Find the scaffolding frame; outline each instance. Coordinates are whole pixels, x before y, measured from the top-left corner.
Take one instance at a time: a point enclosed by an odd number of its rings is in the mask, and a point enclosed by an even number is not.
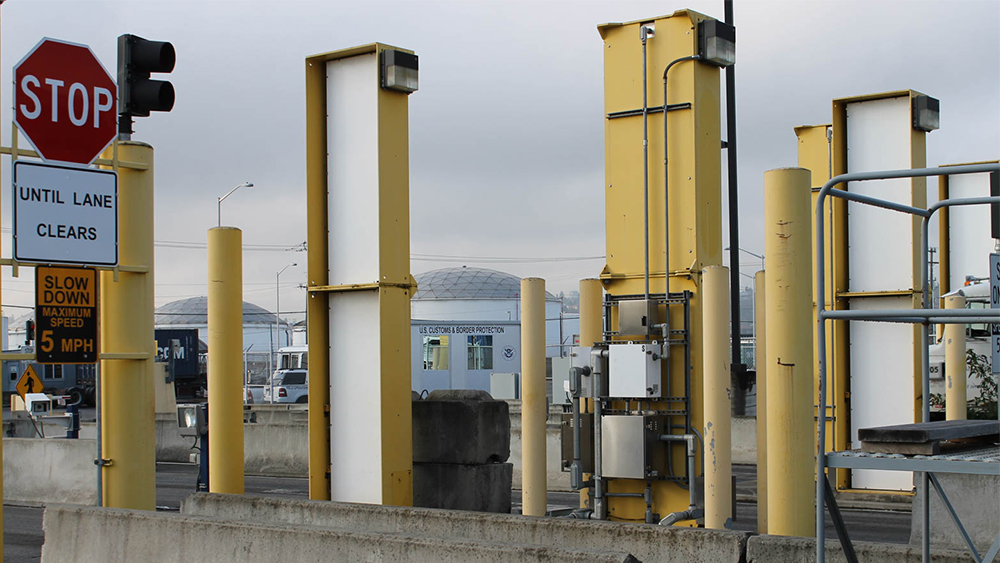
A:
[[[946,170],[934,168],[847,173],[832,178],[822,186],[816,201],[816,309],[819,380],[819,413],[825,413],[827,408],[827,372],[826,320],[847,320],[920,324],[922,328],[922,421],[929,421],[929,327],[930,323],[943,324],[1000,323],[1000,309],[988,314],[974,310],[930,310],[928,244],[929,220],[937,210],[954,206],[1000,204],[1000,197],[955,198],[942,200],[925,209],[858,194],[835,188],[839,184],[857,181],[984,173],[1000,174],[1000,164],[990,163],[950,167]],[[913,215],[922,218],[920,248],[920,272],[923,308],[908,310],[826,311],[825,275],[824,204],[827,196]],[[816,487],[816,562],[825,563],[825,522],[824,511],[828,506],[848,562],[856,562],[857,558],[826,475],[826,467],[912,471],[918,472],[923,493],[920,508],[922,516],[922,562],[930,562],[930,485],[935,488],[977,563],[994,560],[1000,550],[1000,533],[984,557],[980,556],[934,473],[968,473],[986,475],[1000,475],[1000,447],[990,447],[984,452],[967,452],[963,458],[952,455],[924,456],[882,455],[865,454],[857,451],[826,452],[826,424],[817,424]]]

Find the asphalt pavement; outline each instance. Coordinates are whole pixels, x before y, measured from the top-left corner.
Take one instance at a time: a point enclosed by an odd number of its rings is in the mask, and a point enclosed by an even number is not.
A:
[[[39,562],[44,537],[42,529],[43,508],[9,505],[4,505],[4,561],[8,563]],[[907,512],[868,510],[844,510],[843,512],[852,540],[873,541],[892,543],[908,543],[911,515]],[[158,463],[156,473],[157,511],[178,511],[184,498],[195,491],[198,468],[194,464]],[[308,480],[303,478],[247,476],[245,480],[246,494],[303,499],[308,499]],[[737,517],[733,524],[735,530],[756,531],[756,502],[737,502]],[[734,466],[734,472],[737,476],[737,493],[741,495],[751,492],[755,484],[755,475],[752,467]],[[579,494],[566,492],[549,492],[548,503],[553,508],[578,506]],[[828,517],[827,526],[827,538],[836,538],[836,534]],[[512,498],[515,504],[520,504],[520,490],[514,490]]]

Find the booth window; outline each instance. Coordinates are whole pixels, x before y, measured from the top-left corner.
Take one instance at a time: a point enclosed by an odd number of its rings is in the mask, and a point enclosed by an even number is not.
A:
[[[493,370],[493,337],[490,335],[475,335],[473,336],[468,336],[468,370]]]
[[[48,379],[63,380],[63,364],[48,364],[44,365],[43,374],[43,379]]]
[[[449,370],[449,353],[448,342],[449,338],[446,334],[441,336],[427,336],[423,337],[423,356],[424,370]]]

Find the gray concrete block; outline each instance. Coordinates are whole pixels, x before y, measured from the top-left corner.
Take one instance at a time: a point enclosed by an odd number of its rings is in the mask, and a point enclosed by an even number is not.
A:
[[[515,561],[533,563],[638,563],[627,553],[584,549],[577,546],[547,547],[506,543],[420,537],[409,534],[364,532],[300,526],[267,525],[166,513],[60,505],[53,505],[46,509],[43,522],[45,537],[41,559],[42,563],[144,563],[152,561],[166,563],[198,561],[237,561],[249,563],[345,561],[389,561],[403,563],[456,563],[472,561],[486,563]]]
[[[413,430],[413,459],[415,463],[435,463],[476,464],[506,462],[510,454],[510,418],[508,404],[504,401],[495,401],[484,391],[451,390],[432,392],[426,399],[412,402]]]
[[[413,504],[418,507],[505,513],[511,512],[512,463],[500,463],[476,465],[413,463]]]
[[[749,537],[746,549],[746,563],[796,563],[815,560],[816,538],[789,537],[762,535]],[[904,545],[855,541],[853,545],[860,562],[895,563],[920,563],[922,559],[920,548]],[[972,560],[970,555],[958,551],[934,549],[930,560],[936,563],[966,563]],[[839,540],[834,539],[826,541],[826,562],[831,563],[847,563]]]
[[[33,504],[58,503],[97,504],[96,470],[94,464],[96,449],[96,440],[80,439],[71,440],[59,439],[8,438],[3,440],[3,497],[6,502],[19,502]]]
[[[556,547],[571,546],[576,549],[628,552],[644,563],[742,563],[749,533],[560,518],[533,518],[516,515],[343,503],[201,493],[186,497],[182,507],[182,514],[213,516],[245,522],[271,522],[297,526],[328,527],[370,532],[399,533],[428,537]]]
[[[939,482],[967,532],[981,554],[985,554],[1000,533],[1000,476],[935,473]],[[930,506],[931,523],[930,532],[930,546],[965,551],[967,547],[936,490],[931,485]],[[917,495],[913,498],[912,510],[910,546],[921,545],[923,516],[920,508],[924,493],[917,477]]]

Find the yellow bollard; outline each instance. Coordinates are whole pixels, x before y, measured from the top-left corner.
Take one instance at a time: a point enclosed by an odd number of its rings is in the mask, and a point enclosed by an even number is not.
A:
[[[243,377],[242,340],[242,231],[234,227],[217,227],[208,230],[208,345],[210,352],[208,360],[209,448],[209,491],[215,493],[244,494],[244,449],[242,383]]]
[[[580,326],[580,346],[589,347],[595,343],[603,340],[603,288],[599,279],[582,279],[579,288]],[[590,488],[582,488],[580,492],[580,508],[590,508]],[[593,412],[593,399],[581,399],[580,412]],[[592,474],[583,473],[583,481],[592,479]]]
[[[814,473],[815,443],[812,432],[814,411],[812,337],[811,210],[810,171],[802,168],[773,169],[765,173],[765,254],[768,259],[768,271],[765,278],[767,385],[767,521],[769,535],[814,537]]]
[[[966,324],[946,324],[944,331],[945,353],[946,412],[946,420],[965,420],[967,416],[967,382],[966,359]],[[945,309],[964,309],[967,301],[963,295],[952,295],[945,297]]]
[[[522,514],[529,516],[545,516],[547,506],[546,455],[547,401],[545,379],[546,364],[545,359],[545,280],[538,278],[526,278],[521,280],[521,318],[522,428]]]
[[[582,279],[579,287],[580,327],[580,345],[588,347],[593,346],[595,342],[601,342],[603,338],[603,289],[599,279]]]
[[[721,266],[708,266],[703,271],[704,308],[703,312],[704,332],[704,427],[705,459],[704,464],[705,486],[705,529],[727,529],[731,527],[732,505],[731,429],[731,414],[729,308],[729,269]]]
[[[755,273],[755,298],[756,324],[755,328],[756,342],[756,390],[757,469],[757,511],[758,533],[767,534],[767,438],[766,363],[766,304],[764,294],[765,282],[765,272],[762,270]]]
[[[147,355],[144,359],[101,360],[101,415],[103,431],[102,458],[111,463],[102,467],[103,507],[155,510],[155,397],[153,365],[155,358],[154,329],[153,238],[154,197],[153,147],[145,143],[128,141],[117,144],[119,160],[148,164],[147,170],[119,168],[118,218],[119,224],[119,261],[122,266],[145,268],[145,272],[119,271],[104,271],[100,272],[100,347],[102,353],[134,353]],[[110,158],[111,148],[103,155]]]

